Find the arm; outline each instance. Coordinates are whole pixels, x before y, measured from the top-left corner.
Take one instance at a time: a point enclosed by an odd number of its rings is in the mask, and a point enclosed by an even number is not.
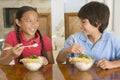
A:
[[[68,53],[68,51],[66,50],[62,51],[60,51],[56,59],[57,63],[62,63],[68,60],[66,60],[67,58],[66,57]]]
[[[111,61],[105,60],[107,59],[103,59],[99,61],[96,63],[96,65],[101,67],[103,69],[109,69],[116,68],[120,67],[120,60]]]
[[[0,57],[0,64],[3,64],[8,65],[13,59],[14,61],[14,56],[13,55],[8,53],[3,53],[3,51]]]
[[[96,64],[98,66],[102,68],[103,69],[110,69],[120,67],[120,47],[119,42],[120,44],[120,39],[110,34],[109,33],[110,39],[109,37],[108,41],[112,42],[110,43],[112,48],[108,47],[107,49],[111,49],[111,52],[110,53],[106,53],[110,55],[111,55],[109,60],[103,59],[99,60]],[[110,60],[112,61],[109,61]]]
[[[57,63],[62,63],[66,61],[68,59],[66,58],[69,53],[70,52],[66,49],[75,43],[73,43],[74,41],[72,37],[73,36],[71,36],[67,38],[64,44],[64,48],[60,51],[59,52],[59,53],[56,59]]]
[[[82,47],[81,46],[77,44],[73,44],[73,45],[69,47],[62,51],[60,51],[57,57],[56,61],[59,63],[63,63],[64,61],[68,61],[68,58],[66,58],[69,53],[80,54],[84,51]]]
[[[47,53],[48,59],[48,63],[50,64],[54,64],[54,60],[53,56],[52,51],[48,51]]]
[[[57,57],[56,61],[59,63],[63,63],[63,62],[68,60],[68,58],[66,58],[68,54],[74,53],[75,54],[79,54],[83,52],[84,51],[82,47],[80,45],[77,40],[78,35],[74,34],[75,35],[72,35],[66,39],[65,43],[64,44],[64,48],[63,49],[65,50],[60,51]]]
[[[46,53],[48,57],[48,63],[50,64],[54,64],[54,60],[52,50],[52,42],[50,38],[46,36],[43,36],[44,44],[44,48],[45,46]]]
[[[0,64],[9,64],[13,59],[14,61],[14,56],[12,55],[11,50],[2,50],[0,58]],[[10,45],[5,43],[4,45],[4,49],[6,47],[13,47],[11,46]]]
[[[110,69],[111,68],[116,68],[120,67],[120,60],[115,60],[117,61],[111,61]]]
[[[2,52],[0,58],[0,64],[8,64],[17,57],[21,54],[24,48],[23,46],[22,48],[22,44],[19,44],[17,45],[11,49],[7,50],[2,50]],[[12,47],[12,46],[6,43],[4,43],[4,48],[7,47]]]

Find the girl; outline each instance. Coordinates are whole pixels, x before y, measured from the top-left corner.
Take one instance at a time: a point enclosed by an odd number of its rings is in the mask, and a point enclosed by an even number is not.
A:
[[[8,35],[6,37],[4,44],[4,48],[8,47],[12,47],[12,48],[7,50],[3,50],[1,55],[0,58],[0,63],[3,64],[9,64],[14,58],[14,60],[16,64],[20,63],[20,59],[31,56],[32,55],[40,56],[44,56],[45,65],[46,64],[48,59],[48,63],[54,63],[54,61],[52,51],[52,47],[51,40],[46,36],[42,36],[39,30],[38,31],[39,26],[39,22],[38,13],[34,8],[28,6],[24,6],[20,8],[19,8],[17,13],[16,14],[15,22],[16,24],[15,30],[12,31],[8,33]],[[37,44],[37,46],[31,47],[26,47],[24,46],[35,45],[33,44]]]

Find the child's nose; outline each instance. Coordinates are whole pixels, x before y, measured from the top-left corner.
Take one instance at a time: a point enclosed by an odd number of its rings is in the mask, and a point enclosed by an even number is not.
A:
[[[39,27],[39,23],[37,22],[33,22],[32,26],[33,25],[35,27]]]

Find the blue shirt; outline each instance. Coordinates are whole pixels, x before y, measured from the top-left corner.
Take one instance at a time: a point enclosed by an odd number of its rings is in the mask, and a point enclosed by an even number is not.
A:
[[[76,33],[72,35],[67,38],[64,44],[64,48],[60,51],[63,51],[67,48],[71,46],[76,43],[77,44],[79,44],[84,50],[85,54],[89,55],[90,56],[96,60],[97,61],[104,58],[105,59],[112,61],[112,60],[116,60],[120,59],[120,39],[110,33],[106,32],[103,32],[102,36],[99,41],[98,40],[96,44],[94,44],[90,41],[88,37],[81,32],[80,33]],[[72,53],[70,53],[66,56],[68,57],[71,57],[71,54],[73,55]],[[74,55],[75,56],[80,56],[76,54],[75,54]]]

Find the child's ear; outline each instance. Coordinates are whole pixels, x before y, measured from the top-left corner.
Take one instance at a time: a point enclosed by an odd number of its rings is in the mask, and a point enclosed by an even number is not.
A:
[[[18,19],[15,19],[15,21],[16,25],[20,26],[20,23]]]
[[[103,24],[97,22],[96,25],[98,27],[99,27]]]

